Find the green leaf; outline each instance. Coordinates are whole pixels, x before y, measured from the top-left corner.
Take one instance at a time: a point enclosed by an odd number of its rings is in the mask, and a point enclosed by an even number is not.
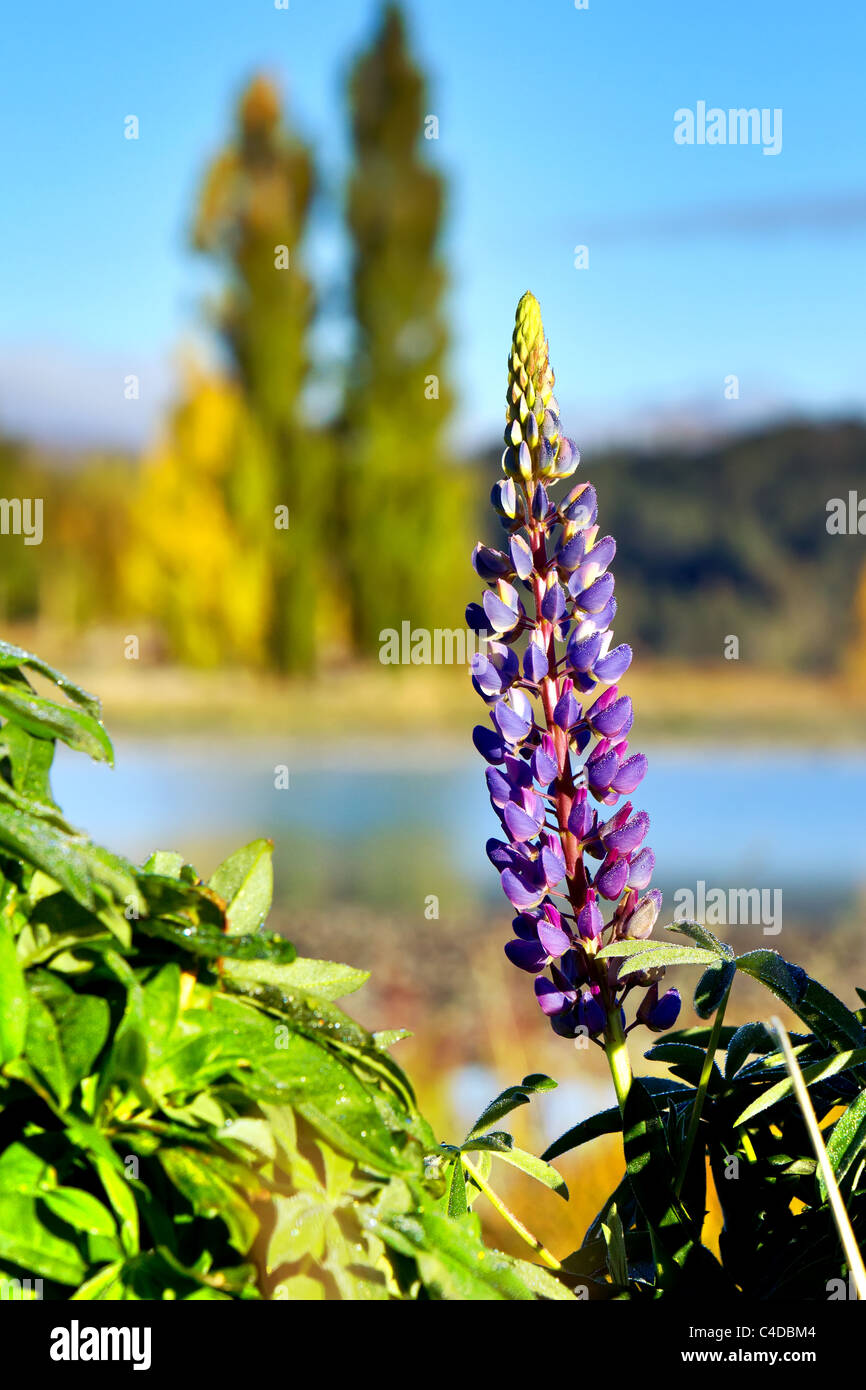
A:
[[[88,908],[94,907],[92,880],[84,841],[67,835],[38,817],[7,804],[0,816],[0,845],[16,858],[43,870],[74,898]]]
[[[695,1086],[699,1081],[706,1057],[705,1050],[692,1044],[679,1042],[666,1038],[650,1047],[644,1055],[649,1060],[666,1062],[675,1066],[678,1075]],[[713,1063],[710,1086],[714,1089],[713,1082],[721,1083],[721,1075],[717,1065]]]
[[[274,1300],[297,1301],[318,1301],[325,1300],[326,1294],[322,1283],[308,1275],[298,1274],[281,1281],[274,1289],[272,1296]]]
[[[267,918],[273,896],[272,840],[259,839],[236,852],[221,864],[210,880],[209,886],[227,904],[228,934],[247,934],[257,931]]]
[[[512,1148],[514,1143],[512,1135],[504,1131],[491,1131],[483,1135],[477,1136],[466,1141],[460,1146],[460,1152],[500,1152]]]
[[[551,1272],[526,1260],[511,1256],[508,1258],[511,1266],[528,1288],[540,1298],[552,1301],[577,1301],[574,1293]]]
[[[816,1034],[835,1048],[843,1050],[850,1044],[860,1047],[866,1044],[866,1029],[854,1013],[840,1000],[816,980],[809,978],[803,998],[797,1011],[799,1015],[813,1030]]]
[[[223,934],[219,927],[209,922],[200,921],[194,926],[159,918],[139,920],[138,927],[143,934],[170,942],[191,955],[208,960],[231,960],[291,963],[295,957],[295,949],[292,943],[273,933],[258,933],[229,936]],[[258,980],[244,981],[238,976],[237,987],[256,984]]]
[[[608,1269],[613,1283],[621,1287],[627,1286],[629,1281],[628,1265],[623,1227],[616,1205],[612,1203],[606,1212],[606,1220],[601,1223],[601,1229],[607,1250]]]
[[[721,941],[702,924],[694,922],[672,922],[663,929],[686,935],[699,945],[713,952],[724,959],[729,960],[734,960],[734,952],[728,944]]]
[[[63,1221],[77,1229],[89,1234],[117,1238],[117,1228],[112,1214],[99,1200],[87,1192],[73,1187],[60,1186],[41,1192],[41,1198],[53,1213]]]
[[[319,1195],[304,1192],[285,1197],[274,1197],[275,1224],[268,1246],[267,1269],[270,1274],[284,1264],[294,1263],[309,1255],[319,1262],[325,1251],[327,1222],[333,1211],[333,1203]]]
[[[670,965],[713,964],[719,959],[717,953],[703,948],[661,944],[644,941],[636,943],[623,941],[611,943],[598,952],[598,959],[616,958],[623,956],[628,957],[627,973]],[[636,945],[638,949],[632,949]]]
[[[731,960],[720,959],[705,970],[696,987],[694,999],[695,1011],[701,1019],[710,1018],[726,998],[736,972],[736,966]]]
[[[224,973],[235,980],[272,985],[287,994],[295,991],[306,992],[326,1001],[333,1001],[362,987],[369,977],[369,972],[333,962],[298,957],[286,965],[267,961],[243,963],[225,959]]]
[[[71,700],[83,708],[96,719],[101,718],[101,705],[98,699],[35,655],[11,643],[0,641],[0,670],[13,670],[17,668],[30,668],[53,683]]]
[[[557,1083],[544,1074],[529,1074],[519,1085],[506,1088],[487,1106],[471,1128],[467,1136],[467,1140],[489,1128],[517,1107],[529,1103],[530,1095],[554,1089]]]
[[[13,784],[16,790],[22,797],[44,805],[54,805],[50,785],[50,771],[54,756],[54,740],[34,737],[19,725],[7,723],[2,730],[2,741],[6,748],[10,760]]]
[[[0,919],[0,1066],[18,1057],[23,1049],[26,1035],[28,1012],[28,996],[23,971],[5,913]]]
[[[801,1070],[807,1086],[813,1082],[824,1080],[832,1076],[863,1064],[866,1060],[866,1047],[842,1053],[838,1053],[831,1058],[804,1066]],[[744,1109],[734,1122],[735,1127],[744,1124],[771,1107],[790,1094],[793,1089],[793,1083],[790,1076],[786,1076],[783,1080],[765,1089],[756,1100]]]
[[[1,1194],[0,1199],[0,1260],[17,1264],[34,1275],[69,1285],[78,1285],[84,1277],[86,1266],[75,1244],[55,1234],[44,1225],[38,1213],[40,1198],[21,1194]]]
[[[683,1264],[694,1242],[693,1233],[686,1213],[674,1194],[675,1172],[662,1120],[650,1095],[640,1079],[634,1078],[626,1098],[623,1121],[623,1141],[628,1175],[636,1200],[661,1247],[676,1264]]]
[[[122,1276],[124,1265],[124,1260],[118,1260],[104,1266],[82,1284],[70,1297],[70,1301],[113,1301],[122,1296]]]
[[[452,1165],[448,1194],[448,1201],[447,1210],[450,1218],[459,1218],[465,1216],[469,1210],[467,1199],[465,1172],[458,1152]]]
[[[855,1098],[836,1122],[826,1148],[837,1181],[841,1182],[866,1145],[866,1089]],[[819,1172],[819,1186],[822,1200],[827,1201],[827,1192],[823,1177]]]
[[[195,1212],[204,1218],[220,1218],[227,1227],[229,1241],[242,1255],[248,1251],[258,1231],[258,1220],[245,1197],[217,1170],[212,1154],[188,1148],[178,1147],[159,1151],[158,1157],[169,1178],[189,1202]]]
[[[113,766],[113,749],[105,729],[94,715],[79,708],[63,705],[36,695],[26,686],[8,683],[8,679],[0,679],[0,714],[21,726],[30,734],[43,739],[59,739],[74,750],[86,752],[96,761],[104,761]]]
[[[0,1155],[0,1193],[16,1193],[33,1196],[40,1195],[51,1186],[56,1186],[56,1170],[26,1142],[12,1141]]]
[[[725,1079],[732,1079],[747,1060],[752,1052],[765,1052],[772,1044],[763,1025],[759,1023],[748,1023],[738,1028],[728,1045],[725,1066]]]
[[[569,1196],[567,1186],[561,1175],[545,1161],[515,1146],[505,1149],[494,1150],[496,1157],[519,1169],[566,1200]]]
[[[746,953],[735,958],[737,967],[757,979],[792,1008],[796,1007],[804,995],[808,979],[806,972],[799,967],[792,965],[776,952],[769,949],[763,948]]]
[[[99,1156],[95,1157],[95,1168],[112,1207],[119,1219],[121,1243],[126,1254],[130,1256],[137,1255],[139,1248],[139,1217],[134,1193],[128,1180],[117,1171],[118,1158],[108,1145],[109,1158]],[[81,1126],[79,1142],[87,1143],[87,1130]],[[97,1154],[101,1146],[97,1139],[96,1146]]]
[[[110,1010],[106,1000],[97,995],[78,995],[55,976],[50,988],[41,988],[38,981],[31,990],[25,1047],[25,1056],[53,1090],[61,1107],[68,1107],[76,1087],[90,1071],[108,1036],[110,1021]]]
[[[405,1039],[414,1036],[410,1030],[399,1028],[400,1029],[377,1030],[372,1035],[373,1044],[379,1050],[386,1051],[394,1044]]]
[[[415,1256],[422,1281],[431,1297],[438,1299],[471,1301],[532,1300],[534,1295],[519,1277],[509,1259],[485,1247],[478,1236],[465,1221],[455,1221],[427,1207],[422,1207],[416,1213],[394,1216],[389,1223],[378,1223],[376,1231],[386,1243],[401,1251]]]
[[[786,1003],[818,1036],[839,1052],[845,1050],[852,1044],[856,1047],[866,1046],[866,1030],[855,1014],[819,982],[811,979],[803,969],[788,962],[774,951],[765,949],[750,952],[736,958],[737,967],[757,978]]]
[[[143,872],[160,877],[179,880],[184,863],[184,856],[178,852],[158,850],[153,852],[143,866]]]

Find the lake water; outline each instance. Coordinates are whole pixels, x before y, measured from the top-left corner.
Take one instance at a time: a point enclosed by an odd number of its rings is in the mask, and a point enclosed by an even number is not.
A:
[[[183,849],[207,874],[224,852],[260,835],[275,839],[278,893],[288,902],[322,906],[335,899],[399,908],[430,892],[449,892],[461,903],[499,898],[498,880],[484,853],[484,841],[499,829],[487,798],[481,759],[451,745],[383,742],[310,748],[296,743],[177,742],[120,738],[116,743],[117,766],[114,771],[60,748],[54,780],[57,798],[69,817],[98,840],[140,861],[156,847]],[[717,748],[684,752],[649,747],[650,771],[632,800],[649,812],[658,886],[742,886],[783,890],[786,915],[811,914],[819,894],[846,901],[866,882],[863,854],[866,758],[864,751],[798,754],[786,749],[740,752]],[[275,789],[275,766],[289,768],[289,789]]]

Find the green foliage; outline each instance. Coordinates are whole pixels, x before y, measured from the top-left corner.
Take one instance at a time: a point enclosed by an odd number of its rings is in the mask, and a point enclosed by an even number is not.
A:
[[[233,466],[226,480],[228,510],[246,529],[253,545],[266,547],[273,584],[268,652],[279,670],[308,670],[316,656],[315,614],[323,575],[328,571],[324,529],[330,520],[329,470],[322,467],[323,443],[312,441],[302,395],[309,372],[308,334],[314,310],[312,288],[303,268],[302,242],[314,195],[315,175],[311,152],[284,124],[279,93],[266,77],[254,77],[241,98],[234,139],[211,164],[202,189],[193,234],[196,247],[216,260],[226,276],[225,294],[217,317],[243,392],[245,414],[235,441]],[[289,529],[274,527],[274,508],[289,507]]]
[[[647,1052],[648,1059],[667,1062],[676,1080],[648,1076],[632,1081],[622,1119],[626,1174],[587,1232],[582,1247],[563,1262],[566,1272],[585,1279],[595,1298],[693,1297],[698,1282],[702,1293],[753,1299],[826,1299],[833,1281],[845,1280],[845,1263],[828,1198],[784,1061],[768,1028],[756,1023],[737,1028],[722,1026],[718,1017],[712,1029],[690,1027],[668,1035]],[[738,957],[703,928],[688,923],[673,928],[705,942],[714,959],[697,986],[695,1006],[704,1016],[718,1008],[737,970],[753,976],[797,1013],[813,1031],[792,1035],[792,1043],[827,1143],[828,1153],[856,1238],[862,1244],[866,1228],[866,1129],[864,1121],[864,1010],[853,1011],[802,970],[770,950],[751,951]],[[619,1110],[610,1109],[575,1126],[548,1148],[542,1158],[551,1160],[621,1126]],[[719,1261],[703,1243],[708,1163],[724,1214]],[[669,959],[669,945],[642,942],[608,954],[628,955],[630,968],[639,951],[644,969]],[[724,978],[724,992],[707,985],[709,974]]]
[[[347,379],[341,496],[344,552],[355,642],[363,653],[378,654],[382,630],[399,628],[404,619],[424,629],[460,627],[463,620],[459,575],[471,547],[465,478],[449,461],[444,438],[453,403],[446,377],[447,332],[443,304],[446,276],[440,252],[445,184],[420,151],[436,147],[425,137],[425,82],[410,53],[400,8],[390,4],[371,47],[358,58],[349,77],[349,96],[354,159],[347,192],[347,220],[353,248],[351,295],[355,324],[354,350]]]
[[[363,984],[366,973],[338,963],[298,958],[290,942],[264,929],[272,891],[271,844],[259,839],[228,858],[205,885],[179,853],[156,852],[141,869],[102,849],[65,823],[50,794],[49,771],[56,740],[110,761],[112,754],[95,699],[28,653],[0,644],[0,973],[0,1279],[42,1279],[44,1298],[80,1300],[562,1298],[569,1291],[538,1267],[487,1248],[468,1202],[449,1198],[450,1151],[440,1147],[419,1111],[410,1083],[386,1049],[403,1034],[368,1034],[334,1002]],[[529,1076],[492,1103],[468,1137],[465,1149],[490,1151],[550,1186],[564,1187],[555,1171],[489,1126],[550,1081]],[[34,672],[55,685],[54,697],[38,696],[28,678]]]

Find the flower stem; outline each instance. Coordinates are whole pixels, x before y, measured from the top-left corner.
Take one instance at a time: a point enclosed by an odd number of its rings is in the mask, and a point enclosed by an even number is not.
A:
[[[624,1112],[625,1102],[631,1085],[632,1075],[628,1051],[618,1006],[615,1006],[608,1015],[604,1046],[613,1081],[620,1110]]]
[[[488,1184],[468,1157],[464,1153],[460,1158],[466,1171],[473,1181],[510,1226],[535,1252],[550,1269],[558,1270],[562,1268],[561,1264],[523,1224]]]

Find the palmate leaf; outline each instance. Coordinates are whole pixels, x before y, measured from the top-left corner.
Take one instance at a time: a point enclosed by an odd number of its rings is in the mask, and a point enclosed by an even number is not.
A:
[[[698,946],[714,952],[721,958],[729,961],[734,959],[734,950],[726,943],[722,942],[702,924],[695,922],[675,922],[667,924],[664,930],[683,934],[695,941]]]
[[[719,958],[716,952],[704,948],[665,944],[645,941],[616,941],[602,948],[596,955],[600,959],[627,957],[627,972],[640,971],[663,966],[700,964],[709,966],[717,962]]]
[[[737,968],[745,971],[760,981],[787,1004],[814,1033],[837,1051],[866,1046],[866,1029],[855,1013],[833,994],[799,967],[788,962],[776,952],[765,949],[750,952],[736,958]]]

